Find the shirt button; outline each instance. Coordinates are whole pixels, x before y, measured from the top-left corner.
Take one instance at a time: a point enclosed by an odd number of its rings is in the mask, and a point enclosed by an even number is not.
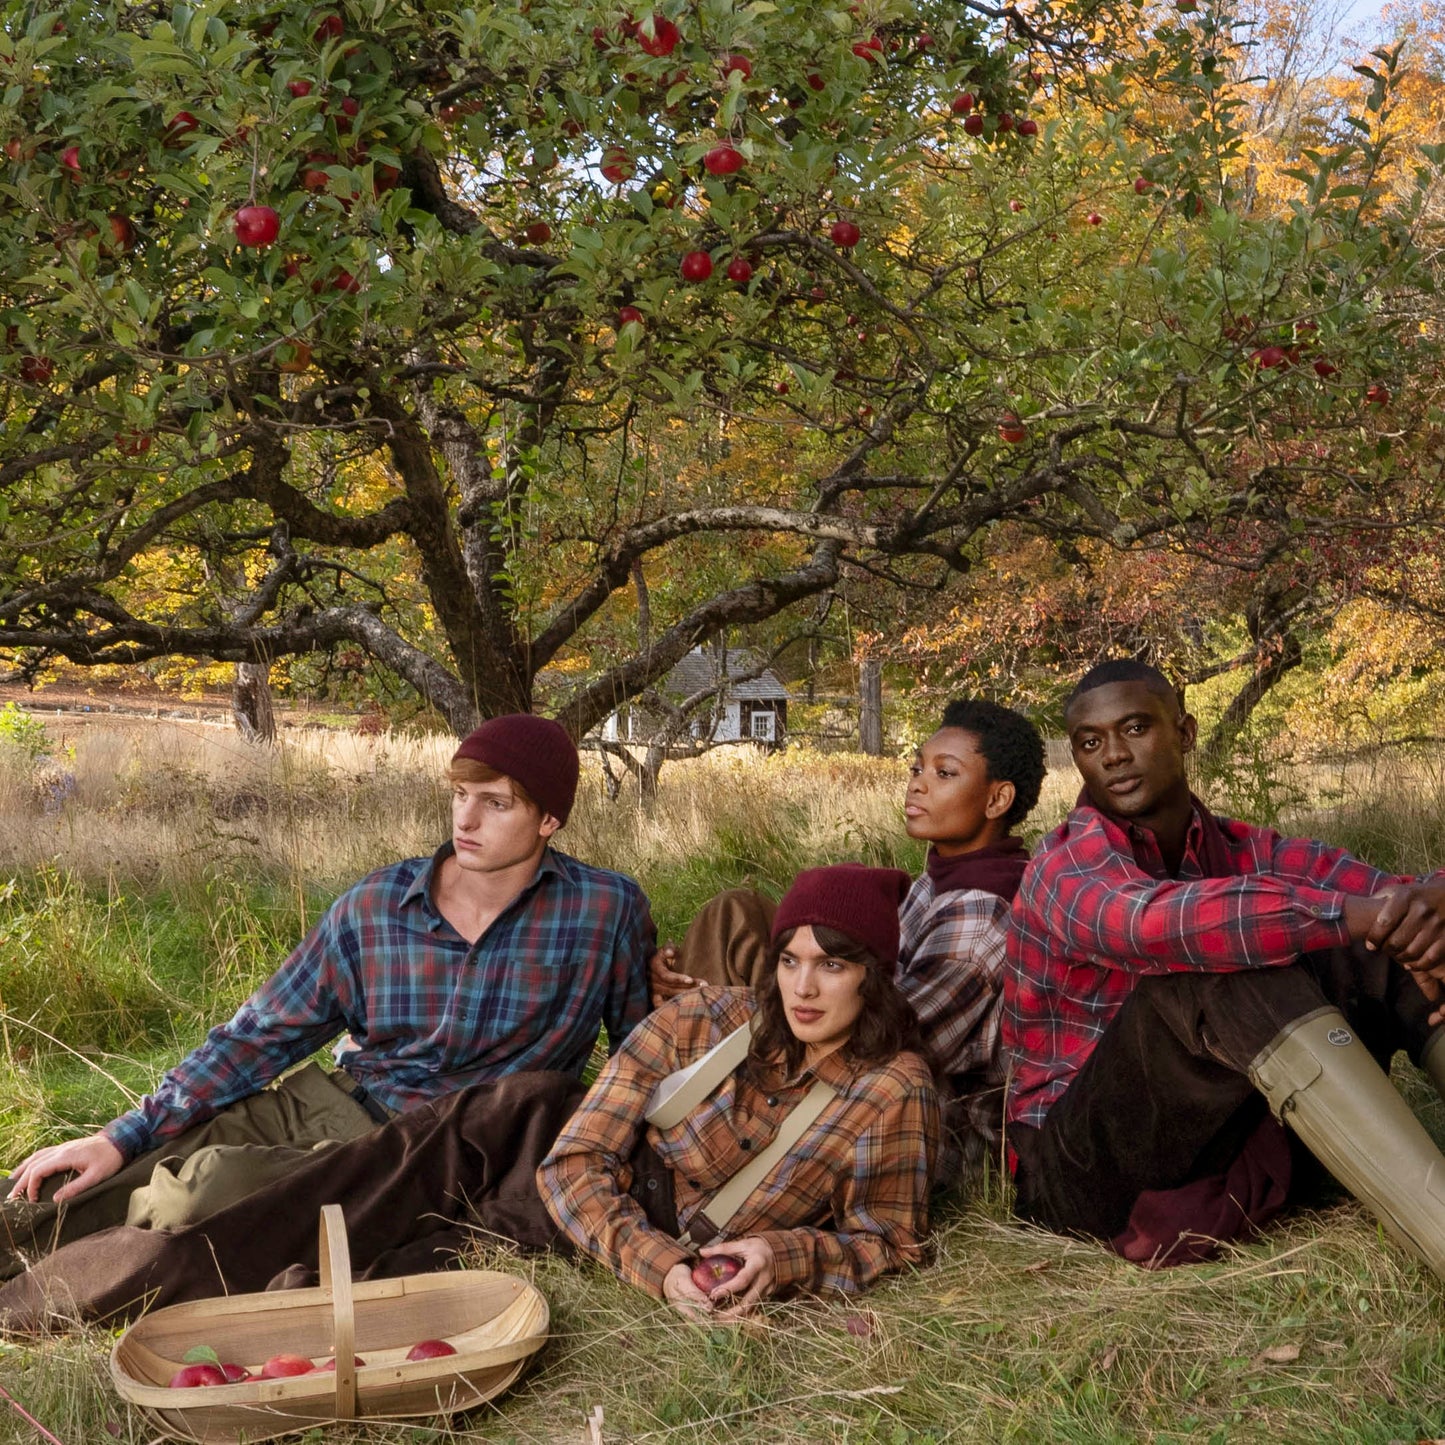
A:
[[[776,1107],[778,1104],[778,1097],[774,1095],[775,1096],[769,1096],[766,1100],[766,1104],[770,1107]]]
[[[687,1182],[689,1186],[694,1189],[701,1189],[700,1180],[693,1178],[689,1178]]]
[[[649,1191],[655,1191],[658,1187],[658,1181],[654,1178],[649,1178],[646,1183],[646,1186]]]
[[[747,1151],[752,1148],[752,1141],[749,1139],[742,1139],[740,1142],[740,1146],[743,1150]]]

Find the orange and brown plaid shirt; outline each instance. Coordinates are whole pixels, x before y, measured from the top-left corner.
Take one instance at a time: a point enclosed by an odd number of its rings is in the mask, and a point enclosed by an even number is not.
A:
[[[607,1065],[537,1173],[540,1192],[553,1218],[570,1237],[628,1281],[661,1298],[664,1277],[674,1265],[693,1259],[695,1252],[652,1226],[626,1190],[632,1178],[628,1161],[644,1135],[672,1172],[679,1224],[684,1228],[726,1182],[772,1141],[783,1119],[821,1077],[839,1094],[731,1219],[725,1237],[759,1236],[773,1248],[776,1292],[863,1289],[881,1274],[921,1262],[928,1198],[940,1131],[938,1098],[927,1065],[916,1054],[902,1053],[884,1066],[852,1066],[835,1053],[768,1091],[735,1074],[675,1128],[660,1131],[643,1118],[653,1088],[667,1075],[694,1062],[753,1013],[751,992],[705,986],[673,999],[636,1027]]]

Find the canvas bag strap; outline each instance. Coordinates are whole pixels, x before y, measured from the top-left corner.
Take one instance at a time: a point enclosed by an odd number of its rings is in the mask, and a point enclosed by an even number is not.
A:
[[[659,1129],[668,1129],[678,1124],[714,1093],[746,1057],[752,1034],[752,1022],[750,1018],[691,1065],[664,1077],[655,1087],[649,1099],[645,1115],[646,1121]]]
[[[733,1217],[776,1165],[782,1161],[836,1096],[835,1088],[818,1079],[807,1093],[783,1120],[772,1143],[726,1183],[696,1215],[684,1233],[684,1237],[699,1245],[710,1242],[723,1232]]]

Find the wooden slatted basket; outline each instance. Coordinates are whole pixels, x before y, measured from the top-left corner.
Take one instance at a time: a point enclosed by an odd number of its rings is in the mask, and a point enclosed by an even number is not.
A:
[[[494,1271],[453,1271],[352,1284],[345,1224],[339,1206],[327,1205],[320,1214],[320,1288],[221,1297],[170,1306],[140,1319],[119,1338],[111,1354],[111,1378],[120,1397],[138,1406],[169,1439],[249,1445],[321,1424],[355,1419],[447,1414],[477,1406],[508,1388],[547,1339],[549,1312],[544,1296],[529,1282]],[[265,1360],[281,1352],[305,1356],[320,1364],[335,1358],[335,1370],[268,1380],[255,1378],[231,1385],[170,1389],[167,1383],[182,1366],[184,1354],[199,1345],[210,1345],[224,1362],[242,1364],[256,1376]],[[404,1356],[423,1338],[443,1338],[456,1347],[457,1354],[410,1363]]]

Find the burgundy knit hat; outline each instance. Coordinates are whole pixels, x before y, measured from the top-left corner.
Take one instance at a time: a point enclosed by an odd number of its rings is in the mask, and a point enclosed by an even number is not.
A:
[[[566,822],[575,798],[579,772],[579,753],[564,727],[552,720],[528,714],[512,714],[486,720],[463,740],[454,755],[453,762],[466,758],[485,764],[519,784],[544,813]]]
[[[908,874],[900,870],[849,863],[806,870],[799,873],[778,906],[772,928],[772,938],[775,943],[784,933],[807,924],[834,928],[869,949],[888,970],[896,968],[900,942],[899,909],[912,882]]]

